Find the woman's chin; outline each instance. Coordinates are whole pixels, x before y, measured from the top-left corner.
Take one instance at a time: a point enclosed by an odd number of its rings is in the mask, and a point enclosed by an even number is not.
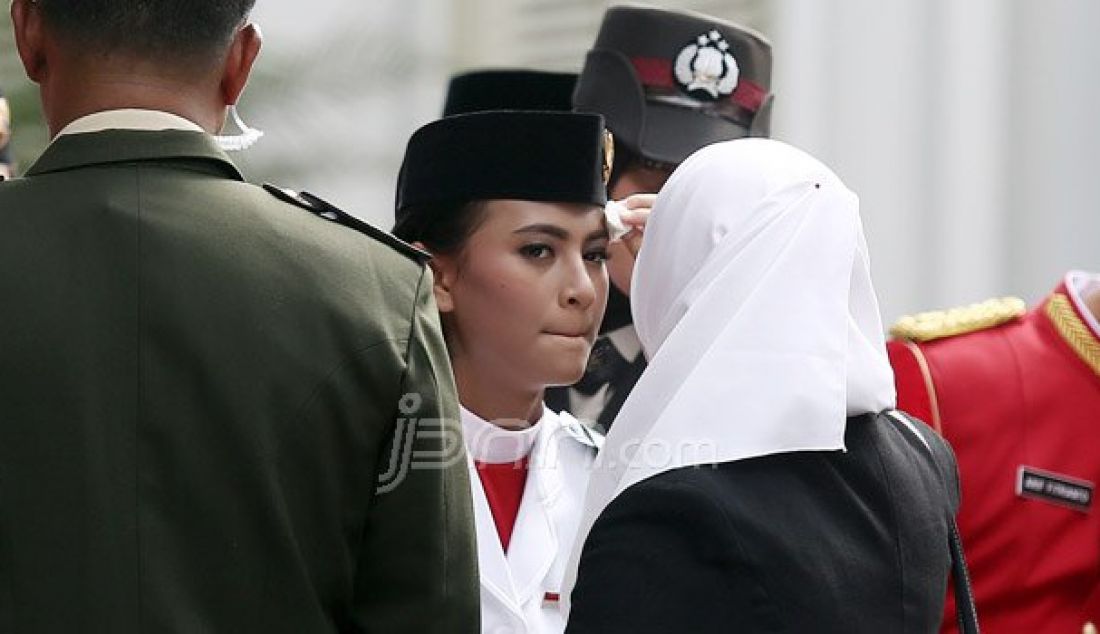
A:
[[[547,387],[556,387],[571,386],[580,380],[583,376],[587,367],[587,358],[583,362],[567,367],[561,367],[547,382]]]

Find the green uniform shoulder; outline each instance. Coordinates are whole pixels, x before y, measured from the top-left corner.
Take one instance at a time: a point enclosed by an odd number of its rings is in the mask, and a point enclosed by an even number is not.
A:
[[[308,192],[299,192],[264,182],[263,189],[280,200],[306,210],[317,216],[358,231],[392,248],[420,264],[424,264],[432,258],[430,254],[398,238],[387,232],[357,218],[326,201]]]
[[[1014,297],[1003,297],[969,305],[945,310],[924,312],[902,317],[890,328],[890,334],[896,338],[922,343],[992,328],[1018,319],[1026,313],[1026,303],[1021,299]]]

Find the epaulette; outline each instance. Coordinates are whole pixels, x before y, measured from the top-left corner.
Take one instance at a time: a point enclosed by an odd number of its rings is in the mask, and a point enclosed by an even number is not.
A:
[[[604,441],[604,435],[595,429],[585,424],[566,412],[560,412],[559,417],[562,427],[570,437],[584,445],[598,451],[602,448]]]
[[[991,328],[1018,319],[1026,313],[1026,302],[1014,296],[987,300],[976,304],[939,311],[933,311],[904,316],[891,327],[890,334],[894,337],[921,343]]]
[[[279,187],[270,183],[264,183],[263,188],[278,199],[302,208],[322,218],[356,230],[386,244],[421,264],[425,263],[431,259],[431,254],[416,247],[387,232],[376,227],[340,209],[328,202],[308,192],[297,192],[293,190]]]

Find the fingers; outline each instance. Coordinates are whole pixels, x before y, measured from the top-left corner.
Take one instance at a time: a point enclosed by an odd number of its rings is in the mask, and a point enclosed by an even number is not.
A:
[[[624,225],[639,232],[644,231],[647,222],[653,205],[657,198],[656,194],[641,193],[643,194],[634,194],[620,201],[621,207],[625,208],[621,212],[621,219]]]
[[[630,253],[632,258],[636,258],[643,242],[643,235],[641,231],[632,231],[625,235],[621,240],[624,245]]]
[[[646,225],[651,212],[651,209],[634,209],[624,211],[620,214],[620,218],[623,224],[629,229],[634,229],[638,231],[644,231]]]
[[[646,193],[632,194],[621,201],[621,203],[628,209],[649,208],[653,207],[657,197],[657,194]]]

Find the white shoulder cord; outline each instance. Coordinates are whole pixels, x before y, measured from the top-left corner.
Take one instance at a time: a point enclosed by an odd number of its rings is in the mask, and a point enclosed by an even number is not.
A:
[[[239,114],[235,105],[229,107],[229,115],[233,122],[240,131],[239,135],[217,135],[213,138],[222,150],[229,151],[242,151],[252,146],[264,135],[263,131],[249,127],[242,119]]]

